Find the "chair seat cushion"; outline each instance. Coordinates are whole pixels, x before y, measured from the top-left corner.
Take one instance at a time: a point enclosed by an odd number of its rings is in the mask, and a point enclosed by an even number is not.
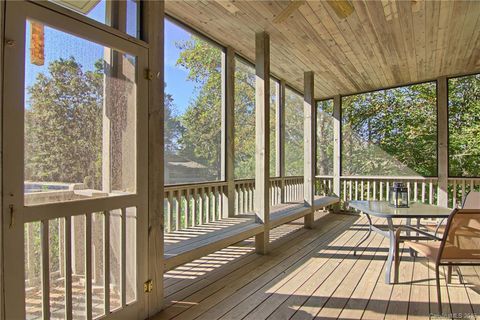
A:
[[[410,241],[405,241],[404,244],[424,256],[430,259],[434,260],[437,258],[439,250],[440,245],[440,241],[434,241],[436,242],[430,241],[429,242],[423,241],[416,242]]]
[[[461,249],[448,243],[444,246],[441,262],[472,262],[480,260],[480,256],[477,249]],[[438,255],[441,242],[439,241],[418,241],[420,242],[405,241],[405,245],[406,245],[431,260],[436,260]]]

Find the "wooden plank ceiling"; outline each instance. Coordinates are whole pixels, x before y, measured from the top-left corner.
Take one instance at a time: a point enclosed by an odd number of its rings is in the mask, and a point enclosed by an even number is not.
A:
[[[303,72],[313,70],[316,76],[315,95],[319,99],[341,94],[342,95],[432,79],[445,75],[455,75],[480,71],[480,1],[433,1],[415,0],[393,1],[389,0],[367,1],[352,1],[355,11],[345,19],[340,19],[326,1],[304,1],[292,7],[298,7],[285,17],[277,18],[289,5],[290,1],[250,1],[240,0],[194,1],[166,1],[166,11],[173,17],[210,36],[221,44],[231,46],[249,60],[254,61],[255,32],[268,31],[271,39],[271,71],[298,89],[303,89]]]

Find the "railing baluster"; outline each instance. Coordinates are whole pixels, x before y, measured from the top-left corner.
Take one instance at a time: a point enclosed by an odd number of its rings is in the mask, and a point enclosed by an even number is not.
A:
[[[214,219],[215,221],[219,220],[219,193],[217,185],[215,188],[214,186]]]
[[[417,202],[418,200],[418,183],[416,180],[414,183],[414,201]]]
[[[383,186],[384,182],[382,181],[380,181],[380,187],[379,185],[380,191],[380,196],[379,194],[380,198],[380,201],[383,201]]]
[[[349,195],[348,200],[353,200],[352,191],[352,180],[349,180]]]
[[[453,195],[452,203],[452,207],[455,208],[456,208],[457,204],[457,182],[455,179],[453,182],[453,190],[452,190],[453,192],[452,197]]]
[[[422,181],[422,190],[421,199],[422,203],[425,203],[426,184],[425,181]]]
[[[104,255],[103,259],[104,265],[104,304],[105,314],[109,314],[110,310],[110,212],[105,210],[104,215],[103,237],[104,241],[103,245]]]
[[[73,318],[72,287],[72,245],[71,222],[72,220],[70,216],[65,216],[65,230],[64,228],[65,235],[65,266],[64,264],[65,270],[65,294],[66,312],[65,316],[66,320],[70,320]]]
[[[411,201],[411,187],[410,182],[407,182],[407,193],[408,201]]]
[[[367,183],[367,201],[371,200],[370,199],[370,180],[368,180]]]
[[[186,225],[185,217],[183,217],[183,225],[182,222],[182,211],[181,209],[182,205],[181,194],[181,190],[177,190],[176,195],[176,202],[175,211],[176,219],[178,222],[178,229],[176,230],[182,229],[182,225],[185,228],[187,228],[187,223]]]
[[[429,185],[429,204],[433,204],[433,182],[434,181],[430,180]]]
[[[223,218],[224,206],[228,205],[227,204],[223,202],[227,199],[225,195],[226,191],[226,187],[222,186],[220,186],[219,189],[220,194],[219,195],[219,211],[218,215],[219,219],[221,219]]]
[[[389,201],[390,201],[390,182],[391,181],[387,180],[386,185],[386,200]]]
[[[210,187],[206,187],[205,202],[206,211],[205,212],[205,222],[208,223],[211,221],[211,215],[210,217],[211,212],[210,195]]]
[[[126,208],[122,208],[121,211],[122,214],[121,219],[121,297],[122,307],[124,308],[126,305],[126,272],[127,274],[126,267],[126,225],[127,213]]]
[[[177,225],[175,224],[173,218],[173,191],[168,191],[167,206],[168,218],[168,222],[170,226],[170,231],[177,230],[179,229],[174,227]]]
[[[85,277],[86,299],[85,301],[86,305],[86,316],[87,320],[91,320],[93,316],[92,313],[93,302],[92,297],[92,214],[90,213],[85,215],[85,264],[86,262],[85,269]],[[123,264],[123,258],[122,261]]]
[[[247,211],[248,199],[248,192],[245,183],[242,183],[241,187],[242,201],[242,212],[244,215]]]
[[[203,187],[201,187],[200,190],[199,199],[199,203],[198,207],[199,209],[199,213],[200,225],[204,224],[205,220],[205,210],[204,205],[205,205],[204,201],[205,191]]]
[[[190,190],[190,189],[186,189],[185,192],[185,203],[186,201],[185,210],[185,215],[186,213],[185,220],[185,226],[188,228],[193,225],[192,221],[191,199]]]
[[[248,212],[253,212],[254,210],[254,183],[250,183],[249,186],[250,200],[250,204]]]
[[[361,180],[361,189],[360,200],[363,201],[364,199],[364,182],[365,181]]]
[[[42,280],[42,294],[43,316],[44,320],[50,319],[50,285],[49,250],[49,220],[41,220],[41,248]]]

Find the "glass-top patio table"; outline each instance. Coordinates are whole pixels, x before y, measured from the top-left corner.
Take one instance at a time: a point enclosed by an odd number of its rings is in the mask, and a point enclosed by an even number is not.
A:
[[[411,219],[433,218],[445,218],[449,216],[452,210],[448,208],[438,206],[415,202],[409,204],[409,208],[397,208],[391,207],[387,201],[349,201],[348,206],[361,212],[366,216],[369,224],[367,233],[361,241],[355,246],[357,247],[361,244],[368,238],[372,231],[379,233],[389,239],[389,249],[386,267],[385,282],[391,284],[391,270],[395,252],[396,241],[395,236],[396,229],[399,225],[393,225],[393,219],[404,219],[406,224],[402,226],[417,233],[417,236],[402,236],[402,239],[431,239],[430,235],[424,231],[418,229],[411,226]],[[383,218],[387,219],[387,225],[377,226],[372,224],[371,216]],[[394,283],[398,278],[398,270],[395,270],[395,278]],[[418,235],[423,233],[423,236]]]

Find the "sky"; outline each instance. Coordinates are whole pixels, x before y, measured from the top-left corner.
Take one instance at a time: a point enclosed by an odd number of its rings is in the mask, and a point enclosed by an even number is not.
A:
[[[31,86],[39,73],[48,73],[48,66],[51,62],[60,58],[68,59],[72,56],[82,65],[84,71],[93,70],[95,61],[103,58],[103,46],[49,27],[45,26],[45,62],[43,66],[34,65],[30,63],[30,45],[29,41],[30,27],[30,23],[27,23],[26,37],[27,43],[26,48],[25,81],[26,87]],[[189,40],[191,34],[170,21],[166,19],[165,24],[165,74],[166,92],[173,96],[175,109],[174,113],[178,115],[183,114],[187,107],[190,100],[195,98],[197,94],[193,83],[187,80],[188,71],[181,67],[176,65],[180,52],[175,44],[179,41]],[[131,35],[136,35],[136,13],[134,1],[127,1],[127,12],[128,17],[127,26],[127,33]],[[87,16],[99,22],[105,23],[105,0],[102,0]],[[30,107],[26,104],[26,108]]]

